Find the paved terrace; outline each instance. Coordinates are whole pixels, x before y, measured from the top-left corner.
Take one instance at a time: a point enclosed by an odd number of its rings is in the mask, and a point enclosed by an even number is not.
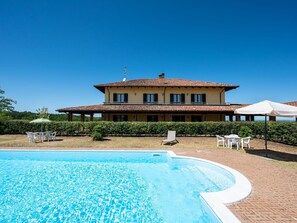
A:
[[[226,165],[239,171],[247,177],[252,184],[253,188],[252,192],[248,198],[242,201],[228,206],[232,212],[238,217],[241,222],[297,222],[297,147],[287,146],[275,143],[269,142],[268,147],[273,151],[269,151],[270,158],[265,158],[264,153],[260,148],[263,148],[263,140],[252,140],[251,146],[255,148],[246,152],[233,150],[225,148],[216,148],[216,139],[211,137],[200,137],[178,138],[180,143],[173,146],[160,146],[161,138],[155,138],[151,137],[145,138],[141,138],[141,145],[135,143],[133,138],[127,138],[113,137],[111,141],[118,141],[124,148],[120,148],[132,150],[130,145],[123,144],[124,141],[131,144],[143,148],[134,148],[141,151],[145,148],[170,150],[174,151],[177,155],[197,157],[211,160]],[[21,147],[31,149],[78,149],[72,147],[59,147],[59,144],[63,142],[77,140],[77,137],[67,137],[55,142],[36,144],[29,144],[34,147]],[[112,149],[107,146],[108,140],[103,143],[86,145],[88,148],[84,147],[79,149]],[[148,140],[151,140],[157,145],[153,148],[145,147]],[[190,143],[192,148],[186,147]],[[91,141],[89,137],[87,140]],[[3,145],[0,145],[4,149]]]
[[[297,222],[297,169],[293,169],[285,167],[271,159],[239,152],[235,154],[234,151],[223,149],[218,149],[217,151],[209,150],[194,150],[174,149],[173,151],[177,154],[202,158],[214,161],[226,165],[239,171],[247,177],[252,184],[253,189],[252,192],[248,198],[240,202],[230,205],[229,206],[230,210],[238,217],[241,222]]]

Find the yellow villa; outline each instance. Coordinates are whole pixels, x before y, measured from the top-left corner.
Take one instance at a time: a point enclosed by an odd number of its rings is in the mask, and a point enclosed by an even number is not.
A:
[[[66,112],[68,115],[68,120],[72,121],[73,114],[77,114],[81,115],[81,121],[84,121],[86,116],[90,116],[91,122],[95,114],[100,113],[103,120],[110,121],[141,121],[145,122],[172,121],[192,122],[209,121],[226,121],[226,115],[231,122],[233,119],[235,109],[244,106],[237,104],[227,104],[225,98],[225,92],[240,87],[236,85],[207,82],[179,79],[165,78],[165,74],[161,73],[157,79],[147,79],[125,80],[118,82],[94,85],[99,91],[105,94],[105,102],[102,104],[64,108],[56,110],[59,112]],[[248,115],[245,120],[251,120],[254,118]],[[235,120],[240,120],[240,116],[235,116]]]

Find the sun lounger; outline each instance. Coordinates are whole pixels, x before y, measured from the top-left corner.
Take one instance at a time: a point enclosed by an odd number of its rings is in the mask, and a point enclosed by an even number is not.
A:
[[[178,143],[178,140],[176,138],[176,131],[168,131],[167,137],[168,138],[164,140],[160,143],[163,144],[169,144],[171,145],[175,143]]]

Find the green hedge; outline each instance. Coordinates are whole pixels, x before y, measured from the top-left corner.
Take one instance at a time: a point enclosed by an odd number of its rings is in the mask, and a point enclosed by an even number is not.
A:
[[[264,138],[264,122],[196,122],[194,123],[188,122],[114,122],[55,122],[45,123],[43,129],[57,132],[57,135],[71,136],[80,135],[91,135],[95,126],[99,125],[101,129],[104,129],[104,134],[111,136],[165,136],[168,130],[174,130],[177,132],[177,136],[206,136],[225,135],[233,133],[237,134],[242,126],[248,126],[252,131],[252,137],[257,138]],[[268,137],[271,141],[283,143],[291,145],[297,145],[297,122],[268,122]],[[28,131],[40,131],[41,127],[41,124],[33,124],[28,121],[2,121],[0,124],[0,134],[23,134]]]
[[[42,128],[44,132],[48,130],[57,132],[57,135],[65,136],[86,135],[91,135],[94,127],[95,127],[98,122],[66,122],[68,121],[62,122],[53,122],[40,124],[38,123],[30,123],[29,121],[25,121],[19,120],[21,121],[0,121],[0,134],[24,134],[27,132],[34,132],[41,131],[41,127]]]

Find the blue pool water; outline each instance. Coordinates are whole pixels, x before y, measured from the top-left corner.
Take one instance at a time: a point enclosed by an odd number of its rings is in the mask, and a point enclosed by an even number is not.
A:
[[[91,151],[0,151],[0,222],[124,222],[138,222],[153,223],[164,222],[168,223],[175,222],[220,222],[204,202],[200,195],[201,192],[210,192],[223,190],[232,186],[235,181],[233,176],[224,169],[204,161],[172,157],[166,152],[115,152],[105,151],[101,152]]]

